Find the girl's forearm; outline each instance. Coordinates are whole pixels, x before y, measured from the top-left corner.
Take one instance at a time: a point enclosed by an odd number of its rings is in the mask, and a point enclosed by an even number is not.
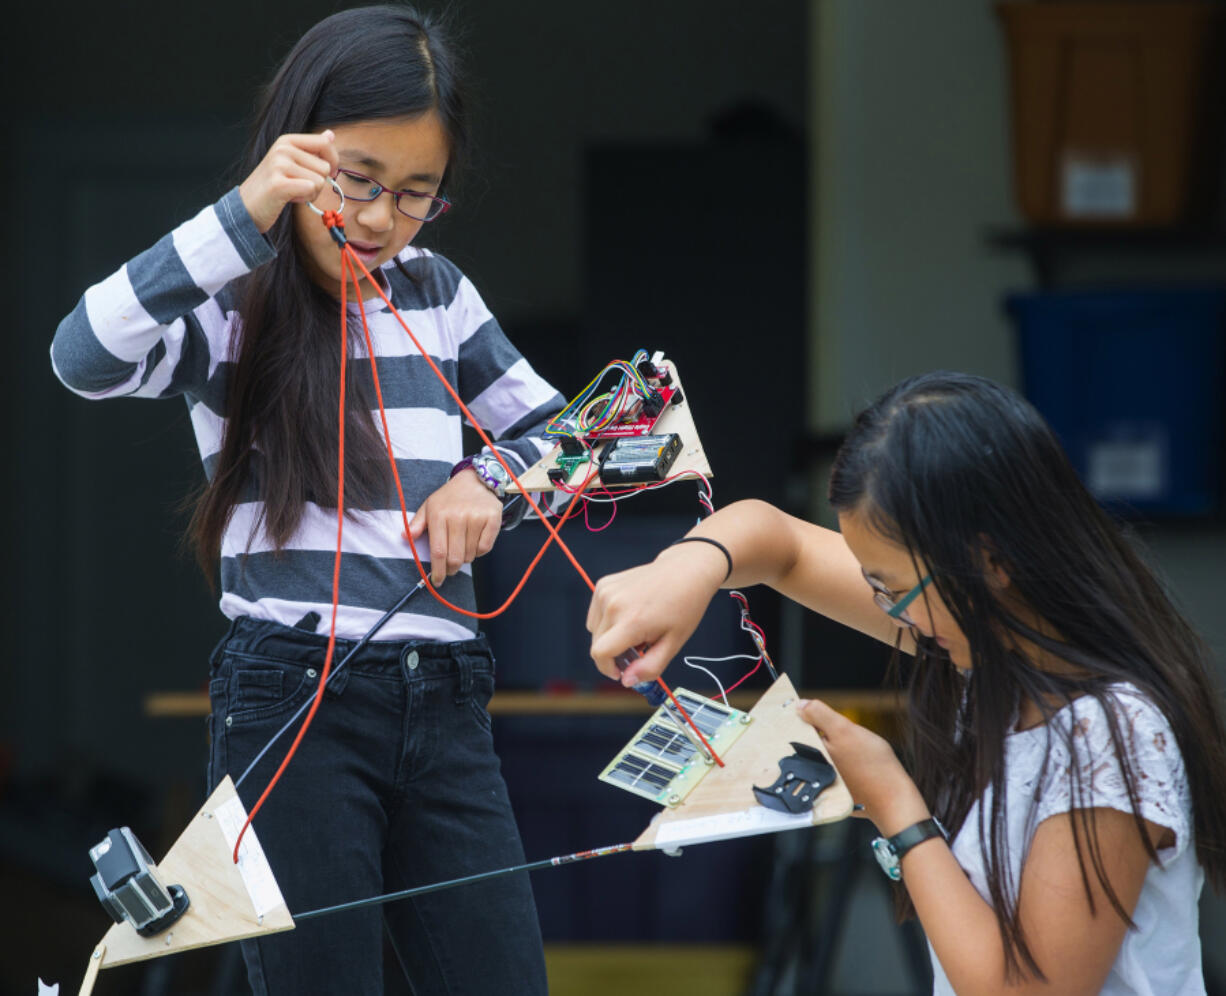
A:
[[[972,885],[947,844],[938,837],[914,846],[902,859],[903,879],[925,933],[954,989],[960,995],[1006,992],[1002,941],[994,911]],[[1026,992],[1026,985],[1009,989],[1012,994]]]
[[[792,517],[764,501],[752,499],[737,502],[720,509],[702,521],[686,534],[690,537],[704,537],[715,540],[727,550],[731,560],[731,572],[721,587],[727,588],[743,587],[761,583],[771,585],[794,564],[800,552],[798,540],[789,523]],[[683,552],[693,554],[702,548],[687,545]],[[660,555],[667,556],[678,547],[668,547]]]
[[[899,632],[875,604],[857,562],[839,532],[798,519],[765,502],[752,499],[730,504],[702,521],[687,535],[714,538],[728,550],[734,568],[722,587],[731,588],[763,583],[810,609],[892,645]],[[720,557],[718,550],[699,551],[700,544],[686,544],[666,549],[660,556]]]

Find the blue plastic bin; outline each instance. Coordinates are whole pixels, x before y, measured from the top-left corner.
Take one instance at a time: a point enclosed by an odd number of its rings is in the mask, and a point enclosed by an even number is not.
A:
[[[1023,391],[1052,425],[1089,490],[1103,503],[1120,512],[1157,516],[1198,516],[1216,513],[1220,503],[1226,366],[1226,287],[1019,294],[1006,298],[1006,308],[1018,330]]]

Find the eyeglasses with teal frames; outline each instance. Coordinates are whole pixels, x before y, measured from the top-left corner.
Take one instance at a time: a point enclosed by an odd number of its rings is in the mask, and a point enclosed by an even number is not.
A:
[[[918,583],[899,599],[895,599],[894,592],[885,587],[883,583],[862,569],[863,576],[873,590],[874,602],[893,620],[901,626],[913,627],[917,624],[906,611],[909,606],[933,580],[931,574],[926,575]]]

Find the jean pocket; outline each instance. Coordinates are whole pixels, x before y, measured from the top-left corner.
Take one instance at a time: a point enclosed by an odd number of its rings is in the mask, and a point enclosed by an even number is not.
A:
[[[314,671],[298,665],[272,660],[248,659],[232,661],[232,673],[229,680],[228,724],[251,723],[279,717],[288,713],[308,699],[315,689]]]

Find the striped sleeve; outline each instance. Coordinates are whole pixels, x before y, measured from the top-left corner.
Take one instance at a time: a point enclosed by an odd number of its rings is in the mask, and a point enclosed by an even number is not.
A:
[[[459,349],[459,379],[462,396],[478,421],[490,431],[502,456],[517,475],[524,471],[552,449],[556,443],[543,434],[547,425],[564,407],[565,401],[561,394],[539,375],[510,342],[469,281],[465,278],[460,281],[452,306],[463,337]],[[504,529],[514,528],[528,512],[526,503],[518,498],[504,517]],[[558,513],[560,502],[568,501],[570,496],[562,492],[553,492],[550,511]],[[532,498],[539,504],[545,496],[536,492]]]
[[[539,375],[511,343],[469,280],[461,275],[448,311],[449,321],[458,338],[458,380],[461,395],[476,418],[499,443],[499,449],[517,471],[525,469],[551,449],[553,444],[543,436],[545,426],[563,407],[565,402],[560,393]]]
[[[164,397],[183,393],[204,385],[224,357],[229,317],[217,297],[224,287],[275,255],[271,245],[253,224],[235,188],[87,291],[57,330],[51,346],[52,367],[58,378],[73,392],[90,399],[117,396]]]
[[[553,386],[543,379],[509,341],[471,281],[450,261],[427,250],[410,249],[401,257],[417,286],[417,292],[431,302],[443,302],[441,326],[446,330],[442,337],[448,340],[447,354],[455,357],[457,390],[477,421],[497,440],[497,448],[509,465],[518,475],[551,450],[555,443],[544,435],[545,426],[563,409],[565,401]],[[504,528],[510,528],[521,520],[523,502],[515,515],[504,517]]]

